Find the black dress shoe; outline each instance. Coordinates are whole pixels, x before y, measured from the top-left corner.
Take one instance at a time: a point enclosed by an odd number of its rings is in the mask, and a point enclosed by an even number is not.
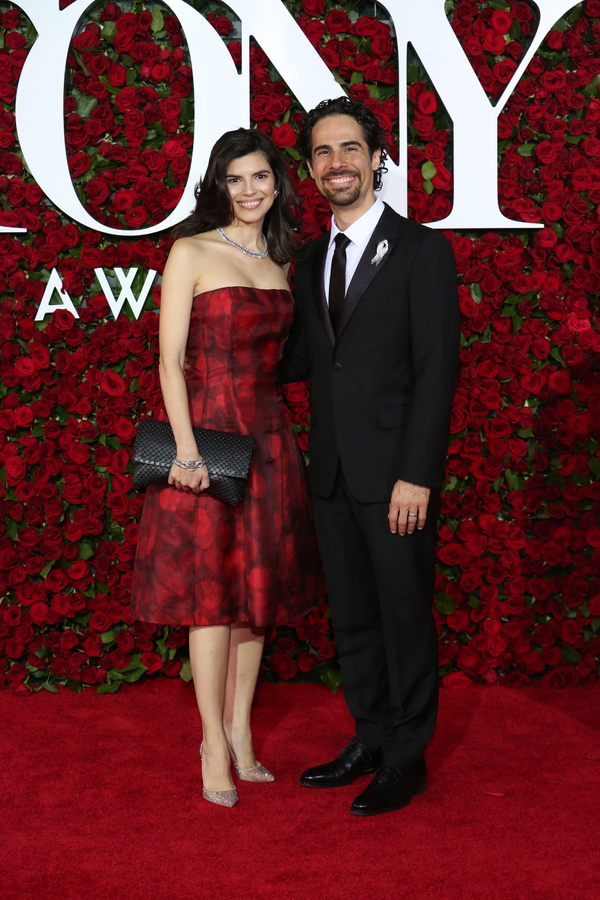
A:
[[[370,749],[354,738],[342,751],[334,761],[318,766],[310,768],[301,775],[299,782],[300,786],[328,788],[349,785],[359,777],[376,772],[382,763],[382,748]]]
[[[406,768],[402,768],[382,766],[366,789],[356,797],[351,806],[350,812],[356,815],[367,816],[376,815],[400,809],[408,805],[412,796],[422,794],[427,788],[427,765],[423,762]]]

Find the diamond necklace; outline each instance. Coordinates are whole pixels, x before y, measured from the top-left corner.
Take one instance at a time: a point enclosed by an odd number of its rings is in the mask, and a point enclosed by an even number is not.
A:
[[[268,257],[268,248],[267,241],[263,233],[262,238],[264,245],[264,251],[254,251],[247,248],[229,237],[222,228],[218,227],[217,232],[226,242],[245,254],[253,258],[262,259]]]

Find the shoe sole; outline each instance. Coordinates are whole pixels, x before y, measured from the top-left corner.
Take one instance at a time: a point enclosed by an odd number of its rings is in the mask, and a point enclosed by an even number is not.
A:
[[[428,785],[426,781],[425,784],[412,792],[408,799],[403,803],[383,809],[371,810],[365,810],[350,808],[352,814],[365,817],[383,814],[399,810],[404,808],[410,804],[412,797],[422,795],[427,789]]]
[[[303,781],[301,777],[298,783],[300,786],[312,788],[330,788],[341,787],[350,785],[359,778],[370,775],[375,774],[378,768],[375,768],[367,770],[353,778],[341,781],[337,781],[333,783],[315,783],[311,781]]]

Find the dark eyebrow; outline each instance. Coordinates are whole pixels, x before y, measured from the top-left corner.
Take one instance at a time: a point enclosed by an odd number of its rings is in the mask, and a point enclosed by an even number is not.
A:
[[[254,173],[253,173],[252,177],[255,177],[256,175],[265,174],[271,174],[270,170],[260,170]],[[227,173],[226,177],[240,177],[239,175],[233,172],[228,172],[230,173]]]
[[[356,139],[355,140],[351,140],[340,142],[339,147],[345,147],[354,145],[361,146],[360,140]],[[330,149],[332,145],[322,144],[313,148],[313,152],[316,152],[321,149]]]

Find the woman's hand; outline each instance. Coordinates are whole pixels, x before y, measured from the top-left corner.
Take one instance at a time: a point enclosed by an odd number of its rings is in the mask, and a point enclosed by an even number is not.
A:
[[[169,474],[168,483],[177,489],[186,492],[190,492],[199,493],[205,491],[210,485],[210,479],[206,465],[191,471],[173,464]]]

